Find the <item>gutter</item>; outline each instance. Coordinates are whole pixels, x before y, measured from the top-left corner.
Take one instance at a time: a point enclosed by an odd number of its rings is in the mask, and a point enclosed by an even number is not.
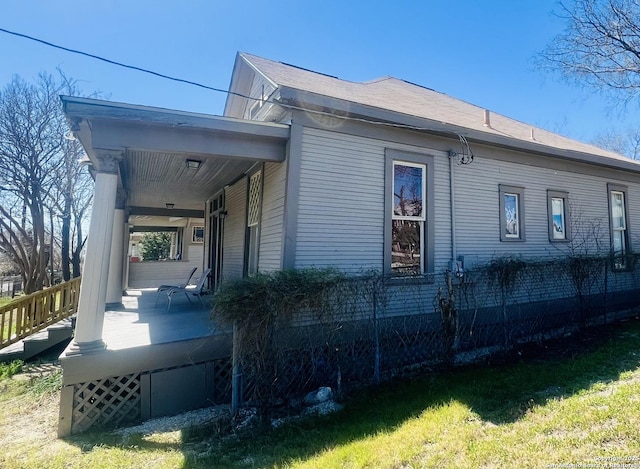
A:
[[[383,123],[403,129],[429,133],[448,138],[457,138],[461,134],[470,142],[478,144],[487,144],[507,149],[521,151],[576,162],[586,163],[599,166],[634,172],[640,175],[640,164],[631,160],[617,159],[590,153],[560,148],[467,128],[444,122],[397,112],[302,90],[281,86],[280,91],[281,100],[279,104],[285,107],[290,107],[319,112],[326,112],[337,118],[354,119]]]

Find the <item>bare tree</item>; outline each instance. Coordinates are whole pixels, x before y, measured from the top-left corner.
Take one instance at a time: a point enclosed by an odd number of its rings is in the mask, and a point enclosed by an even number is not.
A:
[[[640,93],[640,0],[574,0],[570,6],[560,2],[561,11],[560,16],[566,19],[567,23],[565,31],[556,37],[540,55],[540,65],[560,70],[567,77],[605,92],[610,92],[624,102],[633,101]]]
[[[598,146],[615,152],[633,159],[640,159],[640,129],[634,129],[630,128],[625,132],[608,131],[601,133],[594,138],[593,143]]]
[[[47,260],[55,257],[54,248],[71,242],[65,227],[71,225],[69,213],[73,214],[76,181],[74,163],[77,167],[78,147],[70,144],[64,137],[68,132],[68,127],[61,108],[60,94],[75,94],[75,85],[62,74],[59,81],[50,75],[40,74],[36,83],[31,84],[16,76],[0,93],[0,251],[8,255],[21,272],[25,292],[29,293],[38,290],[51,281],[47,271]],[[62,219],[62,239],[55,243],[56,225],[54,219]],[[68,264],[70,255],[61,257],[61,264]]]
[[[93,182],[88,171],[79,163],[83,153],[80,143],[74,139],[65,139],[62,145],[62,160],[56,174],[49,203],[52,214],[56,216],[59,226],[60,235],[57,241],[60,252],[60,265],[64,281],[80,275],[81,252],[84,246],[86,239],[83,228],[91,205],[93,189]],[[52,228],[55,223],[51,223]]]

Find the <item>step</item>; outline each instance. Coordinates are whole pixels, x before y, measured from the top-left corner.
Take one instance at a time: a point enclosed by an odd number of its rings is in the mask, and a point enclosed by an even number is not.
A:
[[[10,362],[14,360],[26,360],[35,356],[51,348],[72,337],[75,324],[75,318],[68,318],[52,325],[43,330],[33,334],[30,336],[6,347],[0,351],[0,362]]]

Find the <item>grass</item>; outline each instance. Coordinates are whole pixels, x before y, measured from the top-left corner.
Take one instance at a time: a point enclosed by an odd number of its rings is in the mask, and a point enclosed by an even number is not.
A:
[[[261,467],[329,468],[492,467],[549,467],[553,465],[602,467],[640,464],[640,320],[636,319],[574,338],[535,347],[524,348],[515,353],[516,359],[495,361],[487,366],[459,369],[361,391],[349,398],[343,412],[312,421],[298,422],[261,435],[236,435],[221,439],[205,428],[132,436],[126,439],[109,432],[96,432],[62,440],[55,439],[59,380],[55,371],[39,374],[26,365],[23,371],[0,381],[0,468],[71,468],[156,467],[160,468]]]
[[[17,327],[16,320],[16,313],[15,309],[9,313],[5,313],[4,318],[5,324],[4,333],[3,331],[4,337],[2,338],[9,338],[15,335]],[[19,296],[14,298],[8,297],[0,297],[0,307],[7,305],[19,299]],[[10,314],[12,318],[11,328],[9,331],[8,328],[9,318]]]

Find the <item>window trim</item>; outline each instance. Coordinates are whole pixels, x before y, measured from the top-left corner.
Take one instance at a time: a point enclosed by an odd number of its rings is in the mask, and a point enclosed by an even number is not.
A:
[[[203,224],[199,224],[197,225],[192,225],[192,234],[191,243],[194,244],[203,244],[205,239],[205,228]],[[201,236],[197,236],[197,232],[201,233]]]
[[[394,174],[394,163],[408,163],[412,165],[419,165],[424,167],[423,197],[425,202],[423,208],[423,237],[422,241],[423,247],[422,271],[420,275],[426,275],[433,274],[435,270],[435,245],[434,238],[435,234],[434,217],[435,210],[434,197],[435,193],[434,188],[434,174],[435,156],[428,154],[416,153],[387,148],[385,152],[385,168],[384,213],[383,274],[392,275],[391,266],[392,225],[394,217],[394,196],[393,192]],[[401,274],[394,274],[394,277],[401,278],[405,276]],[[416,277],[411,275],[405,275],[409,277]]]
[[[608,213],[609,219],[610,249],[610,254],[612,259],[611,270],[620,272],[633,270],[633,266],[627,257],[632,251],[630,231],[628,200],[628,187],[620,184],[608,183],[607,188]],[[624,233],[624,239],[625,247],[622,255],[624,264],[619,267],[616,266],[615,261],[615,257],[613,249],[614,239],[614,235],[613,216],[611,199],[613,192],[618,192],[623,194],[624,202],[623,206],[624,210],[624,220],[625,224]]]
[[[547,192],[547,203],[548,225],[549,242],[554,243],[570,243],[572,235],[571,230],[571,222],[569,206],[569,193],[566,191],[553,190],[549,189]],[[554,237],[553,226],[553,220],[552,199],[557,198],[563,199],[565,238],[559,239]]]
[[[525,187],[501,184],[499,186],[499,214],[500,236],[500,241],[505,242],[526,242],[524,200]],[[506,233],[505,206],[504,199],[506,194],[513,194],[517,196],[518,226],[518,236],[507,236]]]

